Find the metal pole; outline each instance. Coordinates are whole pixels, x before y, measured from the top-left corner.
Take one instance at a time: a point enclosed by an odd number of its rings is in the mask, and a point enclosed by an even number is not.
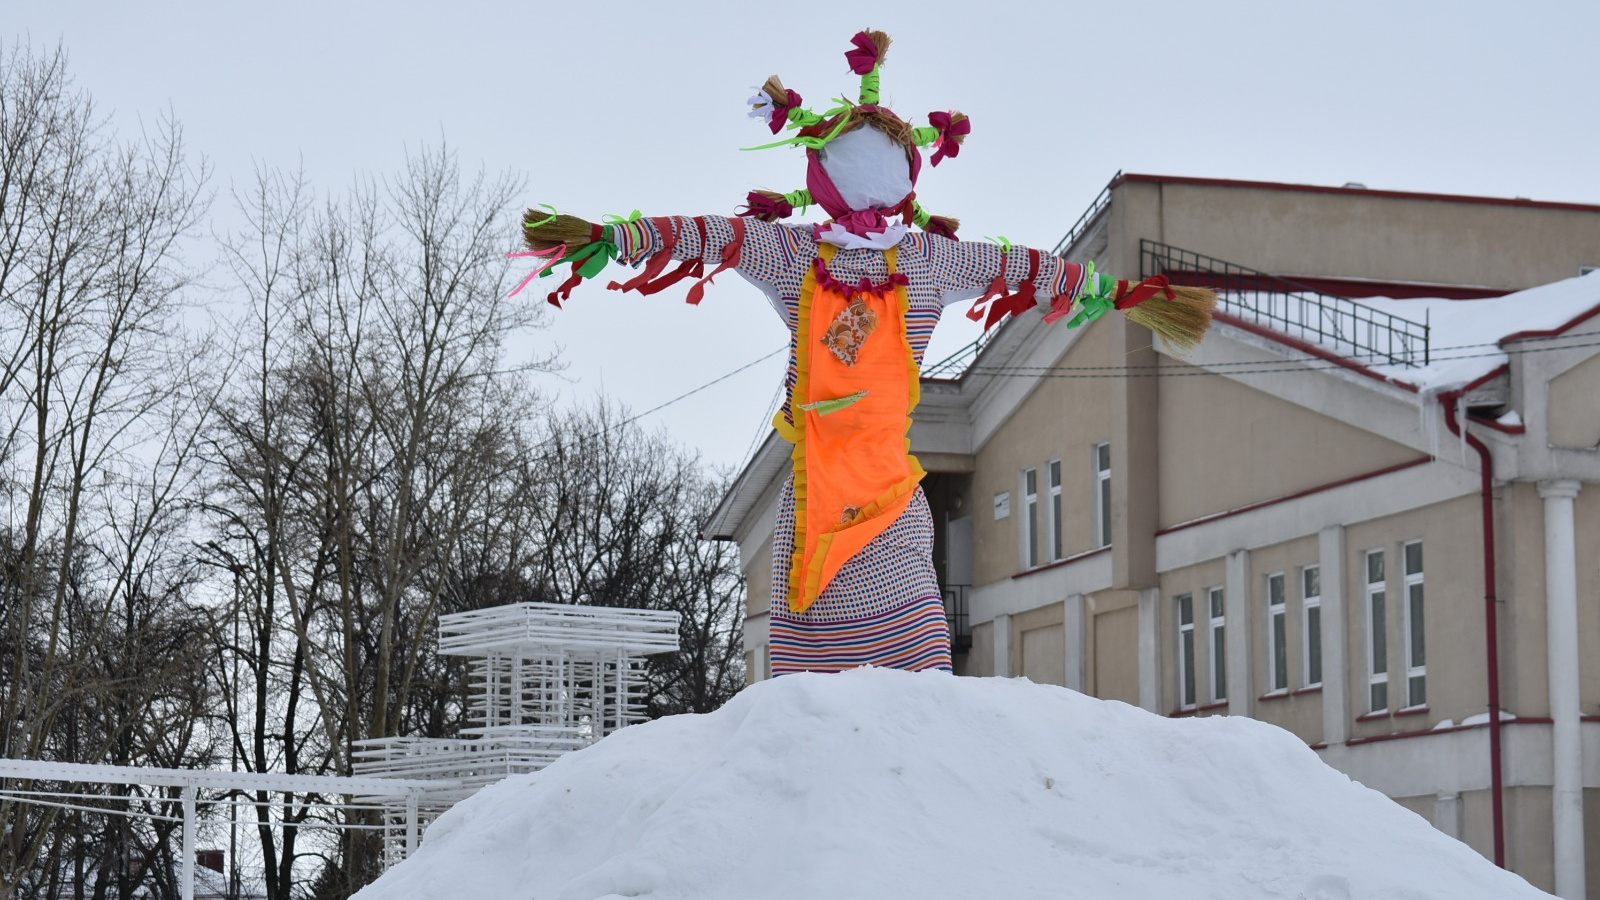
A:
[[[196,787],[191,784],[182,787],[181,794],[183,816],[182,825],[182,859],[181,863],[182,883],[182,900],[194,900],[195,840]]]

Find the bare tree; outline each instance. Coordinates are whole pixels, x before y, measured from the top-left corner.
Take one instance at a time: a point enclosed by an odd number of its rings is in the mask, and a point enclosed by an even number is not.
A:
[[[700,527],[726,488],[727,477],[707,475],[696,457],[660,434],[647,433],[615,406],[602,401],[589,408],[571,411],[548,420],[524,490],[537,499],[531,508],[532,568],[527,580],[542,599],[576,604],[677,610],[681,616],[683,649],[677,654],[652,659],[650,709],[654,715],[711,711],[743,686],[741,615],[745,591],[732,546],[700,540]]]
[[[0,756],[125,762],[204,761],[208,750],[188,715],[204,700],[191,692],[195,647],[206,646],[205,617],[193,604],[192,579],[172,551],[185,529],[183,500],[195,475],[193,437],[209,401],[191,363],[200,351],[185,343],[181,299],[189,278],[179,247],[204,213],[204,169],[187,161],[180,129],[170,118],[134,142],[118,142],[85,94],[71,86],[64,54],[0,46]],[[56,811],[0,800],[0,899],[14,896],[41,854],[58,861],[75,852],[55,824]]]
[[[525,375],[549,367],[548,359],[509,363],[505,343],[510,334],[538,322],[538,307],[505,298],[504,234],[518,185],[512,178],[463,177],[453,155],[441,147],[413,155],[405,172],[381,186],[367,181],[338,201],[317,203],[299,180],[265,172],[243,201],[252,227],[230,242],[229,262],[249,302],[248,322],[239,335],[241,367],[211,443],[218,480],[211,504],[219,530],[208,555],[231,578],[241,639],[225,657],[236,748],[249,767],[280,771],[348,772],[354,741],[406,731],[419,717],[413,691],[432,682],[430,626],[449,592],[453,558],[466,536],[500,513],[498,487],[514,468],[516,437],[537,408]],[[297,850],[294,828],[273,837],[264,824],[260,831],[273,896],[287,896]],[[376,872],[372,846],[355,841],[339,855],[355,886]],[[245,675],[231,678],[236,661]]]

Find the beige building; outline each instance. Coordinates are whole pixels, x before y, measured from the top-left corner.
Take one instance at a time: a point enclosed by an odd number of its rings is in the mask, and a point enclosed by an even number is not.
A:
[[[1600,893],[1600,634],[1600,276],[1575,278],[1600,262],[1600,206],[1119,174],[1056,250],[1120,275],[1171,273],[1177,282],[1217,285],[1226,300],[1204,345],[1184,360],[1117,315],[1080,329],[1044,325],[1036,311],[1008,323],[950,367],[928,369],[912,434],[937,528],[936,555],[956,636],[958,674],[1024,676],[1175,716],[1248,715],[1294,731],[1333,765],[1567,900]],[[774,434],[742,473],[708,527],[708,535],[738,541],[750,588],[746,640],[752,677],[765,677],[771,530],[789,453]],[[1489,723],[1495,691],[1502,717]]]

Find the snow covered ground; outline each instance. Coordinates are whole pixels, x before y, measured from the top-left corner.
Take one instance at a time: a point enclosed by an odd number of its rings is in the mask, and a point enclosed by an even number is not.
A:
[[[361,900],[464,897],[504,900],[592,900],[622,897],[697,900],[960,898],[1315,900],[1515,900],[1548,897],[1392,802],[1331,769],[1293,735],[1255,720],[1222,717],[1167,719],[1124,704],[1025,681],[866,669],[839,675],[795,675],[757,684],[711,715],[675,717],[630,727],[533,775],[511,778],[458,805],[429,829],[418,853],[356,896]]]

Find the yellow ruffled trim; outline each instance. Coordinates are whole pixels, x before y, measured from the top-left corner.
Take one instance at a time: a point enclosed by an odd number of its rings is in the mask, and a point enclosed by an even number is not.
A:
[[[790,421],[785,421],[781,410],[774,418],[774,424],[781,436],[792,443],[793,485],[795,500],[795,524],[793,550],[789,570],[787,602],[791,610],[802,613],[809,604],[798,606],[802,592],[802,572],[805,564],[807,479],[806,474],[806,416],[798,407],[795,399],[809,396],[809,381],[811,365],[811,308],[816,285],[816,268],[808,266],[803,281],[797,309],[796,381],[789,398]],[[831,261],[833,247],[824,244],[817,247],[826,262]]]

